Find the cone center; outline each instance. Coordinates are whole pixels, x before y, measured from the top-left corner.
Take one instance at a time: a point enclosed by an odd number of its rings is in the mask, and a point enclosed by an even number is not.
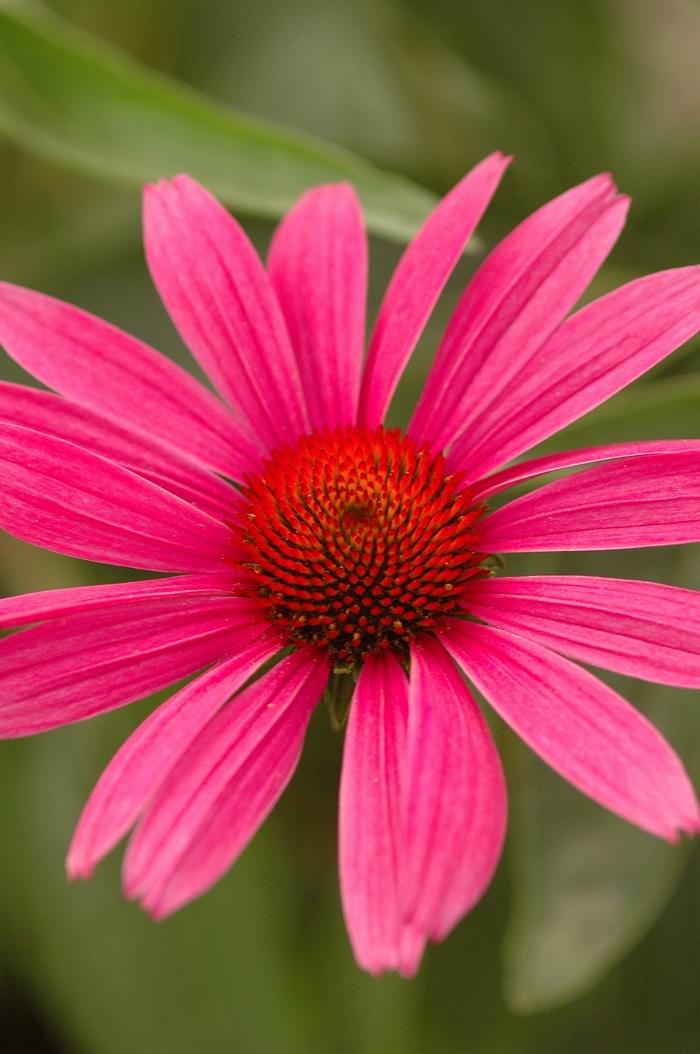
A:
[[[247,556],[240,568],[245,595],[257,597],[289,646],[326,645],[333,666],[353,666],[370,653],[392,650],[404,656],[411,641],[434,630],[446,617],[461,613],[463,595],[469,581],[483,574],[485,555],[479,551],[479,520],[484,510],[457,477],[448,473],[442,455],[435,456],[395,430],[351,427],[304,436],[295,446],[276,450],[257,477],[250,478],[243,489],[238,542]]]

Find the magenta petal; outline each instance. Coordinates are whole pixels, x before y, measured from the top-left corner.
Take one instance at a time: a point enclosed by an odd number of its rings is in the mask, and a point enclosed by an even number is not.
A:
[[[309,429],[300,377],[284,320],[267,274],[250,241],[232,216],[200,185],[185,175],[146,188],[144,203],[144,234],[147,258],[154,282],[173,322],[211,380],[239,414],[249,434],[258,437],[269,451],[293,440]]]
[[[402,911],[401,884],[404,859],[404,820],[402,808],[402,779],[406,756],[406,728],[408,709],[408,681],[397,659],[391,654],[367,658],[361,671],[351,706],[345,738],[340,790],[339,839],[339,865],[343,909],[350,938],[358,965],[373,974],[402,967]]]
[[[151,570],[176,571],[219,571],[234,551],[230,528],[184,500],[107,459],[58,438],[5,422],[0,433],[0,527],[24,541],[72,556]]]
[[[653,440],[617,443],[576,449],[544,456],[514,465],[484,478],[474,485],[475,498],[483,500],[519,483],[544,474],[567,468],[603,461],[653,454],[700,452],[700,440]]]
[[[0,641],[0,736],[7,738],[28,735],[77,721],[142,698],[239,649],[250,637],[253,618],[250,602],[216,595],[212,597],[168,597],[115,604],[102,610],[69,615],[12,635]]]
[[[367,282],[367,243],[360,207],[352,187],[348,183],[315,188],[304,195],[278,226],[271,245],[268,264],[269,273],[283,311],[297,360],[311,427],[315,430],[353,425],[356,419],[364,343]]]
[[[455,620],[440,639],[479,690],[525,742],[565,779],[607,808],[640,827],[670,841],[675,841],[679,831],[697,831],[700,817],[694,792],[679,758],[658,731],[622,697],[581,668],[537,644],[497,629]]]
[[[563,324],[533,358],[518,373],[477,425],[456,443],[452,452],[455,467],[475,478],[534,446],[608,399],[679,347],[700,329],[700,267],[688,267],[654,274],[630,283],[587,306]]]
[[[358,422],[372,428],[382,422],[402,372],[441,292],[496,189],[510,158],[495,152],[469,172],[439,204],[406,250],[395,272],[380,308],[371,341],[362,384]]]
[[[162,442],[237,480],[260,461],[253,443],[245,438],[226,409],[184,370],[148,346],[98,318],[51,297],[0,282],[0,344],[28,373],[75,402],[142,433],[158,437]]]
[[[608,176],[598,176],[563,194],[530,216],[493,250],[465,290],[446,331],[409,430],[416,442],[428,442],[436,450],[452,445],[461,435],[477,443],[493,408],[498,408],[518,382],[518,376],[574,305],[610,251],[623,227],[629,200],[615,197],[615,188]]]
[[[642,581],[570,576],[529,577],[485,579],[474,583],[464,601],[467,611],[490,624],[536,641],[556,651],[587,663],[653,682],[700,689],[700,592]]]
[[[326,682],[328,671],[326,658],[310,648],[294,652],[227,704],[211,719],[170,772],[131,839],[125,859],[124,883],[127,896],[138,897],[155,918],[167,915],[211,886],[238,856],[273,807],[292,776],[300,754],[308,721]]]
[[[473,906],[489,885],[500,856],[506,827],[506,791],[500,761],[487,724],[449,657],[438,642],[427,638],[411,649],[409,708],[408,757],[405,780],[406,854],[404,881],[404,923],[408,942],[414,946],[413,961],[403,961],[402,972],[411,976],[418,967],[420,947],[414,943],[417,933],[439,941]]]
[[[217,596],[228,597],[232,594],[236,579],[233,572],[222,571],[197,575],[169,577],[142,581],[54,589],[0,599],[0,630],[110,607],[114,605],[120,606],[129,601],[152,600],[163,598],[198,596],[211,598]]]
[[[250,641],[242,643],[239,651],[197,678],[151,714],[126,741],[101,775],[80,817],[67,857],[67,871],[71,879],[91,877],[94,867],[117,843],[136,820],[169,772],[200,731],[220,708],[279,648],[279,643],[264,633],[256,637],[251,629]]]
[[[0,382],[0,421],[7,421],[72,443],[126,467],[219,518],[230,514],[234,493],[229,485],[193,459],[143,433],[139,433],[52,393],[20,385]]]
[[[610,549],[666,545],[700,540],[700,452],[689,452],[676,454],[652,454],[604,463],[551,483],[502,507],[484,520],[481,544],[487,552],[523,552]]]

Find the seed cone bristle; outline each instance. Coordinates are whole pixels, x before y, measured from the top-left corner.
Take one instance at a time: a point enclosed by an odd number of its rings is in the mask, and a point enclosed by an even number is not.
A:
[[[296,446],[276,450],[260,474],[245,485],[239,540],[248,556],[244,564],[247,592],[263,601],[269,617],[290,645],[327,644],[332,664],[353,664],[371,652],[393,650],[405,655],[409,641],[435,628],[446,616],[459,613],[461,596],[468,581],[482,574],[478,521],[484,510],[455,476],[447,474],[444,458],[417,448],[411,439],[394,430],[349,427],[303,437]]]

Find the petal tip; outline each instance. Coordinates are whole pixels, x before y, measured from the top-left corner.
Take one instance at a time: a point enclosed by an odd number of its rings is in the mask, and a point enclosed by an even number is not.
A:
[[[414,978],[418,972],[424,953],[427,939],[427,935],[412,922],[405,922],[401,931],[397,970],[400,976],[407,980]]]
[[[632,204],[633,199],[629,194],[622,193],[616,195],[611,204],[611,208],[618,210],[626,216]]]
[[[514,155],[506,153],[500,150],[497,150],[488,155],[485,161],[487,162],[496,165],[501,169],[507,168],[515,159]]]
[[[176,198],[181,194],[190,192],[207,193],[206,188],[187,173],[182,172],[169,177],[164,177],[144,185],[144,201],[150,200],[156,202]]]
[[[128,900],[135,900],[139,899],[144,891],[144,886],[138,874],[135,875],[130,873],[126,860],[122,876],[122,890],[124,897]]]
[[[312,187],[303,192],[289,211],[295,213],[298,209],[303,214],[305,209],[323,203],[327,205],[332,205],[348,207],[361,211],[361,204],[357,191],[351,182],[347,180],[343,180],[335,182],[324,183]]]
[[[69,882],[74,883],[80,880],[89,880],[93,878],[95,869],[93,861],[88,861],[85,857],[76,853],[69,852],[65,864],[67,878]]]
[[[610,171],[604,171],[597,174],[591,178],[590,183],[592,185],[598,184],[601,188],[605,188],[611,191],[616,191],[617,187],[613,175]]]
[[[141,901],[140,906],[144,911],[152,922],[157,923],[163,922],[172,912],[175,909],[170,910],[158,904],[151,904],[145,899]]]
[[[686,835],[689,839],[700,833],[700,809],[696,808],[692,816],[688,818],[686,822],[679,829],[680,833]]]

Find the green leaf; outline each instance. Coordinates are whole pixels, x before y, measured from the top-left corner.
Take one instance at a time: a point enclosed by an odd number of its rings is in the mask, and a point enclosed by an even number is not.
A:
[[[515,1012],[532,1012],[550,1009],[586,993],[634,946],[668,901],[685,860],[684,850],[660,843],[589,802],[542,765],[523,747],[518,750],[518,788],[512,805],[513,852],[514,904],[504,947],[506,999]]]
[[[621,393],[599,408],[568,427],[558,440],[558,445],[567,448],[594,444],[639,439],[676,438],[697,438],[700,413],[700,375],[690,374],[641,383]]]
[[[508,1003],[515,1012],[527,1013],[551,1009],[588,992],[638,943],[670,900],[688,856],[683,845],[671,846],[617,818],[569,786],[521,745],[509,740],[511,767],[511,869],[513,884],[513,906],[504,942],[505,992]],[[700,757],[700,730],[693,698],[680,690],[603,675],[657,724],[679,750],[689,767]],[[657,554],[654,571],[670,583],[693,584],[693,553]],[[644,554],[626,554],[624,575],[644,578]],[[597,556],[578,556],[576,571],[594,573]]]
[[[21,799],[22,825],[12,833],[13,854],[36,878],[29,880],[19,867],[7,868],[0,888],[15,908],[10,918],[0,913],[15,967],[31,981],[48,1016],[69,1033],[77,1049],[109,1054],[141,1049],[157,1054],[179,1054],[200,1049],[203,1035],[210,1050],[253,1050],[261,1020],[266,1020],[270,1049],[302,1053],[301,1042],[284,1046],[287,1027],[292,1036],[303,1034],[307,1025],[276,950],[275,929],[290,932],[284,904],[284,876],[262,846],[239,867],[236,892],[221,890],[158,928],[133,906],[120,901],[115,859],[106,864],[94,882],[69,886],[63,872],[66,835],[78,814],[82,798],[75,773],[92,766],[75,748],[75,737],[61,735],[64,750],[58,751],[45,739],[28,744],[18,765],[19,751],[7,752],[10,771],[6,779]]]
[[[167,691],[145,703],[46,736],[0,744],[3,796],[3,864],[0,870],[0,971],[6,962],[14,979],[32,992],[45,1020],[67,1049],[106,1054],[143,1051],[152,1054],[229,1054],[233,1051],[297,1054],[338,1049],[338,1035],[354,1053],[396,1050],[418,1054],[411,1040],[416,1028],[416,991],[397,978],[371,979],[356,968],[344,929],[338,899],[333,821],[336,809],[338,742],[321,711],[313,724],[299,771],[277,808],[232,870],[210,892],[160,924],[154,924],[139,908],[122,900],[118,873],[120,849],[99,867],[92,882],[67,883],[63,862],[73,827],[98,773],[126,736]]]
[[[91,174],[137,184],[186,171],[204,183],[227,204],[245,212],[266,217],[280,217],[305,188],[321,182],[350,179],[360,195],[371,231],[403,242],[410,238],[435,203],[435,195],[399,176],[384,173],[348,151],[285,127],[254,119],[222,106],[166,77],[147,70],[114,49],[74,29],[40,7],[17,0],[0,0],[0,129],[32,151],[51,160]]]

